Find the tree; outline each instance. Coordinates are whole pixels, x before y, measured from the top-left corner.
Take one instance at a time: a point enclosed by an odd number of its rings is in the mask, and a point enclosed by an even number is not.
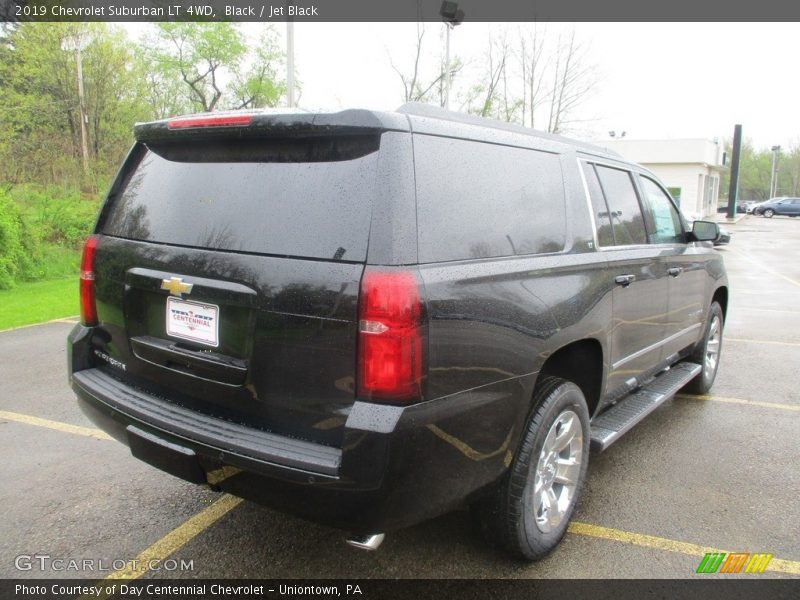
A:
[[[144,43],[151,48],[146,52],[144,61],[148,69],[151,105],[155,112],[162,115],[190,110],[210,112],[220,107],[231,108],[252,108],[277,105],[285,92],[285,86],[277,76],[278,66],[283,58],[277,43],[277,35],[272,27],[265,29],[254,51],[249,51],[244,37],[237,24],[228,22],[200,23],[183,22],[179,23],[158,23],[155,34]]]
[[[82,179],[80,164],[81,148],[76,53],[76,48],[80,43],[88,132],[88,144],[92,168],[83,182],[92,190],[105,185],[131,143],[131,123],[149,116],[146,105],[141,101],[141,87],[131,69],[134,53],[132,46],[121,30],[102,23],[22,23],[8,33],[6,43],[1,47],[0,76],[0,179],[7,181],[76,182]]]
[[[778,183],[776,195],[800,196],[800,146],[795,142],[785,151],[781,153],[778,164]]]
[[[574,121],[574,111],[587,97],[596,84],[593,74],[594,66],[585,62],[586,48],[576,40],[575,32],[573,29],[564,39],[560,37],[554,56],[554,66],[552,70],[553,83],[549,96],[550,102],[547,132],[560,133],[570,124]]]
[[[485,117],[493,117],[508,121],[515,121],[516,110],[508,108],[518,103],[512,98],[507,86],[507,65],[510,53],[507,36],[505,32],[501,38],[496,38],[490,34],[488,41],[488,48],[485,56],[484,73],[481,82],[473,86],[466,102],[467,112]]]
[[[390,56],[390,65],[400,78],[403,88],[403,102],[434,102],[443,107],[445,103],[445,89],[448,79],[448,67],[444,56],[440,56],[435,72],[427,77],[423,75],[424,66],[421,62],[424,54],[423,50],[426,30],[424,22],[418,22],[413,64],[409,72],[405,72],[395,65]],[[449,77],[451,85],[454,79],[462,69],[464,65],[458,57],[451,57],[449,68]]]
[[[750,141],[746,141],[741,145],[738,186],[738,200],[764,200],[769,198],[772,168],[772,153],[767,150],[755,150]],[[726,170],[721,176],[720,189],[727,195],[730,183],[730,171]],[[729,157],[731,154],[732,143],[729,139],[725,145]]]
[[[207,112],[214,111],[223,95],[220,79],[221,72],[242,61],[246,53],[246,48],[243,37],[236,25],[230,22],[199,23],[191,22],[158,22],[156,45],[152,55],[153,63],[165,78],[179,77],[188,87],[189,100],[197,109]]]
[[[236,64],[233,68],[234,81],[232,93],[236,101],[236,108],[252,108],[275,107],[286,93],[286,85],[278,79],[277,66],[285,58],[277,42],[277,35],[272,27],[268,27],[262,33],[256,47],[254,59],[251,67],[245,70]]]
[[[96,161],[96,170],[106,178],[111,175],[118,166],[132,141],[132,124],[153,118],[146,101],[147,88],[136,69],[137,65],[135,49],[123,31],[115,27],[103,26],[98,27],[92,26],[92,37],[83,54],[85,89],[90,153]]]
[[[520,30],[519,35],[520,52],[518,56],[521,71],[523,95],[521,100],[522,124],[536,127],[536,116],[540,108],[546,100],[543,73],[547,66],[543,55],[545,34],[538,28],[538,24],[534,23],[527,32]]]
[[[535,25],[528,29],[519,29],[513,33],[506,29],[490,34],[479,78],[462,92],[462,109],[470,113],[544,129],[553,133],[562,133],[577,121],[577,109],[593,93],[596,83],[595,66],[588,61],[587,49],[578,39],[574,30],[560,36],[554,41]]]

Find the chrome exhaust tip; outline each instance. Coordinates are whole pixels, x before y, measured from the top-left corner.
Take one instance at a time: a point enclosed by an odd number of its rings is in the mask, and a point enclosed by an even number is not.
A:
[[[368,551],[373,551],[377,550],[385,538],[385,534],[381,533],[373,534],[355,535],[346,540],[347,544],[360,549]]]

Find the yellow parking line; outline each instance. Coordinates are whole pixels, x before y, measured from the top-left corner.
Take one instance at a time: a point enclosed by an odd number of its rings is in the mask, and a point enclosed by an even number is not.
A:
[[[776,345],[785,346],[800,346],[800,342],[787,342],[767,340],[744,339],[742,338],[733,338],[727,337],[724,341],[729,342],[751,343],[758,344]]]
[[[68,433],[104,440],[111,440],[112,438],[104,432],[98,429],[73,425],[18,413],[6,411],[0,411],[0,419],[22,423],[37,426]]]
[[[107,576],[104,580],[129,579],[135,579],[140,577],[150,570],[150,566],[162,562],[175,552],[208,528],[243,501],[239,498],[229,495],[225,495],[204,510],[192,517],[139,554],[134,561],[130,561],[125,567]]]
[[[125,567],[112,573],[96,585],[103,591],[98,595],[88,595],[82,596],[76,600],[107,600],[113,592],[114,588],[107,583],[116,580],[130,580],[140,578],[153,568],[161,564],[171,555],[208,528],[241,503],[241,499],[228,495],[224,496],[199,513],[192,517],[139,554],[136,558],[128,562]]]
[[[128,562],[125,567],[109,575],[105,580],[128,579],[138,579],[157,564],[161,563],[168,557],[205,530],[239,504],[243,500],[225,494],[221,499],[189,519],[138,555],[134,560]],[[68,424],[23,414],[0,410],[0,419],[32,425],[72,434],[99,439],[108,440],[113,439],[101,430]],[[101,599],[109,597],[104,594]],[[90,596],[96,600],[98,596]]]
[[[609,540],[632,545],[694,556],[704,557],[706,553],[715,552],[730,552],[724,550],[648,535],[631,532],[580,522],[573,522],[568,526],[568,531],[573,534]],[[800,562],[773,558],[765,570],[795,575],[800,575]]]
[[[800,405],[795,405],[783,403],[778,403],[759,401],[755,401],[728,397],[709,395],[676,394],[676,398],[687,400],[691,400],[712,401],[735,404],[746,405],[790,411],[800,412]]]

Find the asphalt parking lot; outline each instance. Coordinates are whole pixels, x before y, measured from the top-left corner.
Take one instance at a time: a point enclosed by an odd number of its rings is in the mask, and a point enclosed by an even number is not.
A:
[[[433,578],[693,578],[703,554],[714,550],[774,554],[762,577],[800,577],[800,435],[800,389],[797,384],[800,357],[800,219],[747,217],[730,227],[733,243],[722,248],[731,281],[731,297],[720,369],[712,394],[700,399],[681,396],[669,401],[602,455],[592,455],[586,487],[572,527],[560,547],[545,560],[531,565],[512,561],[488,547],[473,528],[468,511],[458,511],[413,528],[390,534],[378,552],[368,553],[345,546],[342,532],[314,525],[180,481],[132,458],[127,448],[108,439],[81,414],[67,385],[64,342],[72,323],[61,321],[0,333],[0,452],[3,456],[0,495],[0,578],[102,578],[109,576],[205,578],[406,577]],[[126,572],[126,560],[182,560],[192,568],[140,572]],[[92,569],[56,570],[20,555],[95,561]]]

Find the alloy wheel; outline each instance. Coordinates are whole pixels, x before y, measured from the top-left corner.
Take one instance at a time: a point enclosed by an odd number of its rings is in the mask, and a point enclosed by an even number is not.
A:
[[[581,421],[575,412],[568,410],[561,413],[549,429],[540,454],[536,468],[533,494],[535,519],[538,529],[544,533],[548,533],[557,527],[567,515],[574,500],[581,471],[583,456],[583,431]]]

